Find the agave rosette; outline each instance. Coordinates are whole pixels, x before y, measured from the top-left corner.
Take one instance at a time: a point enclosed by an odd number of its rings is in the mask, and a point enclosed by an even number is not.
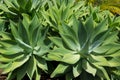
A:
[[[8,78],[6,79],[11,80],[13,77],[13,80],[16,76],[16,80],[20,80],[27,74],[30,80],[33,78],[36,78],[34,79],[39,80],[40,78],[41,72],[44,71],[46,72],[48,69],[46,60],[42,57],[48,52],[50,46],[49,41],[48,42],[46,38],[46,34],[48,30],[48,28],[47,27],[43,27],[40,23],[40,22],[37,16],[36,15],[31,19],[27,14],[23,14],[23,20],[19,20],[19,23],[14,23],[16,22],[10,21],[10,23],[11,33],[6,32],[2,31],[1,32],[0,34],[2,38],[0,40],[0,68],[4,69],[3,70],[2,74],[4,74],[8,73]]]
[[[81,1],[77,2],[74,0],[56,0],[58,1],[54,0],[50,0],[52,1],[47,1],[47,5],[48,3],[47,8],[47,10],[45,6],[45,9],[41,11],[42,14],[45,19],[46,22],[55,29],[58,30],[58,26],[62,24],[62,22],[64,22],[70,25],[71,23],[71,18],[73,14],[78,18],[84,16],[86,16],[88,14],[87,7],[85,7],[85,3],[86,5],[85,1]]]
[[[54,43],[56,47],[51,51],[49,53],[47,56],[49,60],[52,60],[60,62],[56,68],[51,75],[51,77],[59,76],[61,74],[66,74],[66,80],[72,80],[72,79],[81,75],[85,72],[86,73],[88,73],[95,77],[96,76],[98,76],[100,80],[101,79],[105,79],[110,80],[109,74],[106,68],[106,67],[113,68],[120,66],[120,60],[119,62],[120,54],[120,44],[117,43],[118,38],[117,36],[118,32],[117,31],[113,31],[113,27],[111,28],[107,28],[109,27],[108,18],[105,19],[99,23],[97,23],[93,20],[93,16],[90,16],[85,22],[79,21],[74,17],[73,18],[73,22],[72,26],[66,25],[68,24],[63,23],[61,27],[60,25],[59,28],[60,37],[50,37],[50,40]],[[83,75],[82,78],[84,77],[85,80],[91,78],[88,76]],[[93,79],[92,77],[91,79]]]

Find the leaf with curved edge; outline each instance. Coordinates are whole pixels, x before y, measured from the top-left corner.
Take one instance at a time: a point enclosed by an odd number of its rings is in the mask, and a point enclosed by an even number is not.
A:
[[[36,56],[35,59],[36,57],[36,63],[38,67],[44,71],[47,71],[48,69],[46,60],[45,60],[42,58]]]
[[[4,39],[6,40],[0,40],[1,48],[3,47],[7,48],[11,47],[15,45],[16,47],[17,43],[13,40],[8,40]]]
[[[61,60],[63,62],[70,64],[74,64],[80,60],[80,55],[78,54],[65,54]]]
[[[16,8],[12,3],[12,1],[6,0],[4,0],[4,3],[7,5],[8,9],[12,7],[16,9]]]
[[[29,56],[25,56],[21,58],[16,60],[13,62],[8,63],[11,64],[3,69],[3,74],[5,74],[16,69],[17,68],[23,65],[29,58]]]
[[[112,45],[108,44],[109,45],[104,45],[96,48],[92,50],[94,51],[93,52],[100,54],[98,53],[104,53],[111,49],[112,47]]]
[[[32,80],[34,74],[36,69],[36,61],[34,56],[31,56],[29,60],[28,67],[30,68],[27,68],[27,74],[30,79],[31,80]]]
[[[12,66],[12,62],[11,62],[7,64],[1,64],[0,69],[1,67],[3,71],[2,74],[6,74],[11,71]]]
[[[112,67],[119,67],[120,65],[120,59],[119,61],[120,57],[116,57],[116,59],[114,56],[114,58],[108,61],[108,62],[111,68]]]
[[[28,55],[27,55],[23,57],[14,61],[12,64],[12,70],[14,70],[19,67],[21,66],[28,61],[29,57]]]
[[[25,9],[25,7],[28,1],[24,0],[23,1],[19,0],[17,0],[17,2],[21,8]]]
[[[41,30],[40,29],[41,27],[40,26],[34,30],[33,33],[32,35],[31,33],[31,44],[33,47],[36,46],[38,41],[40,42],[39,38],[40,39],[39,37],[41,32],[40,33]],[[43,39],[44,38],[41,38],[41,43]],[[43,36],[42,34],[41,36]]]
[[[49,47],[44,45],[43,43],[42,47],[38,46],[34,48],[33,55],[34,54],[38,56],[42,56],[46,54],[49,50]],[[34,49],[37,48],[39,49]]]
[[[103,66],[110,66],[109,61],[103,56],[97,56],[91,55],[91,56],[93,60],[92,64],[94,65]]]
[[[82,63],[84,64],[82,66],[85,71],[93,75],[94,77],[96,75],[97,69],[91,65],[88,61],[84,60],[83,61]]]
[[[96,67],[101,71],[106,79],[106,80],[110,80],[110,77],[109,77],[107,72],[104,68],[99,66],[94,66]]]
[[[36,67],[35,74],[36,72],[35,80],[40,80],[40,77],[41,79],[40,70],[39,72],[37,68]]]
[[[31,22],[28,29],[29,29],[30,34],[33,34],[33,32],[36,28],[40,26],[39,20],[36,14],[31,21]]]
[[[78,62],[74,65],[73,66],[73,73],[74,77],[78,77],[82,72],[82,64],[80,60],[79,62]]]
[[[92,15],[86,20],[85,25],[86,31],[89,38],[91,36],[94,29],[94,25],[93,16]]]
[[[23,49],[18,46],[19,45],[16,45],[12,46],[8,48],[3,49],[1,48],[0,50],[1,54],[7,55],[20,54],[18,53],[23,52]]]
[[[21,39],[21,37],[20,37],[16,26],[18,26],[12,21],[10,21],[10,25],[12,34],[14,37],[14,38],[18,38]]]
[[[18,54],[8,55],[0,55],[0,62],[4,62],[2,63],[6,62],[4,63],[9,62],[10,62],[18,59],[23,57],[25,55],[21,53]]]
[[[5,21],[1,19],[1,16],[0,19],[0,34],[4,32],[5,26],[4,27]],[[0,15],[1,15],[1,14],[0,13]]]
[[[108,24],[107,18],[105,19],[95,27],[92,37],[93,38],[94,38],[99,34],[102,32],[106,31],[108,29],[107,22]]]
[[[18,29],[17,27],[18,30],[17,31],[18,35],[22,38],[20,39],[27,44],[31,44],[29,42],[29,37],[30,33],[29,35],[28,30],[26,27],[26,26],[23,25],[21,21],[21,19],[18,24]],[[16,40],[16,37],[15,38]],[[18,37],[18,39],[19,39],[19,38]]]
[[[119,51],[120,51],[120,47],[119,49],[120,45],[120,44],[115,43],[114,45],[113,43],[111,48],[107,53],[106,51],[106,55],[110,55],[114,54]]]
[[[51,75],[51,79],[52,78],[61,74],[65,73],[68,68],[69,68],[69,65],[68,64],[60,63],[57,67],[53,72]]]
[[[33,48],[29,45],[25,43],[21,40],[16,38],[16,39],[21,47],[22,48],[28,51],[31,51],[32,49]]]
[[[0,63],[0,69],[3,69],[10,66],[12,64],[10,63],[5,64],[1,63]]]
[[[72,50],[79,50],[80,48],[80,46],[77,40],[71,36],[70,35],[62,34],[61,36],[63,40],[66,44],[67,47]]]
[[[90,48],[91,48],[90,51],[90,52],[95,48],[101,45],[105,40],[112,29],[113,28],[109,28],[109,29],[105,31],[101,34],[97,35],[93,41],[93,42]]]
[[[15,79],[16,73],[13,71],[9,73],[6,79],[7,80],[11,80]]]
[[[5,12],[12,13],[10,14],[16,15],[16,14],[10,11],[5,4],[0,3],[0,9],[4,11]]]
[[[66,54],[73,53],[72,51],[62,48],[57,48],[49,52],[49,54],[47,56],[48,60],[50,60],[61,61],[64,55]]]
[[[118,31],[112,31],[112,33],[109,33],[103,44],[105,45],[106,44],[113,43],[117,42],[119,38],[118,35]]]
[[[0,36],[2,36],[2,39],[0,40],[11,40],[12,35],[10,34],[12,33],[2,32],[1,31]]]
[[[59,47],[63,48],[64,46],[61,38],[57,37],[49,37],[49,38],[53,43]]]
[[[104,61],[107,62],[107,60],[104,56],[100,55],[97,56],[96,54],[96,56],[91,54],[92,55],[90,55],[92,59],[98,62]]]
[[[75,16],[74,14],[72,17],[73,23],[72,27],[71,27],[75,33],[78,39],[78,26],[80,26],[80,24],[76,17]]]
[[[85,45],[87,41],[88,38],[86,29],[85,28],[85,27],[81,21],[79,21],[78,31],[78,35],[77,33],[79,39],[79,43],[81,47]]]
[[[23,18],[22,23],[24,27],[24,29],[26,29],[27,34],[28,32],[28,30],[31,22],[30,17],[28,14],[23,14],[25,13],[22,14]]]
[[[77,36],[75,32],[77,32],[73,30],[75,29],[73,29],[69,26],[67,24],[63,23],[62,26],[60,26],[58,27],[60,34],[70,35],[72,37],[70,38],[77,39]]]
[[[17,80],[22,80],[22,79],[25,75],[27,72],[27,68],[29,68],[28,63],[27,61],[26,63],[22,65],[22,66],[17,69],[16,68],[17,76]]]
[[[118,52],[114,52],[113,54],[107,55],[111,57],[116,57],[120,56],[120,51],[116,51]]]

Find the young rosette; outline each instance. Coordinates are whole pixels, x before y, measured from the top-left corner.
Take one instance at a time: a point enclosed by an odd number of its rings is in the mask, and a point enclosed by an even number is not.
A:
[[[105,79],[106,80],[110,80],[110,74],[111,74],[109,70],[110,70],[113,68],[118,69],[116,68],[120,66],[120,44],[118,44],[118,36],[117,38],[118,32],[113,30],[114,27],[109,27],[108,18],[104,19],[104,20],[99,22],[95,22],[93,19],[93,16],[90,16],[90,17],[85,20],[87,21],[83,21],[77,20],[74,16],[72,26],[68,26],[67,24],[63,23],[61,27],[60,25],[59,28],[60,37],[50,37],[50,39],[55,45],[55,47],[51,50],[47,56],[49,60],[58,61],[59,63],[58,65],[51,75],[51,77],[56,77],[65,74],[66,76],[66,80],[71,80],[77,77],[78,77],[78,80],[88,80],[88,79],[92,80],[97,79],[97,80],[101,80]]]
[[[14,79],[18,80],[22,80],[22,78],[26,75],[28,75],[29,79],[32,80],[34,78],[36,80],[40,80],[41,72],[47,72],[48,69],[46,60],[42,57],[48,52],[50,46],[49,42],[46,37],[46,34],[48,30],[48,28],[41,25],[40,22],[40,21],[36,15],[32,18],[30,17],[26,14],[22,14],[23,16],[23,20],[19,20],[19,23],[16,23],[12,21],[10,21],[10,25],[11,33],[5,32],[1,32],[0,35],[1,35],[0,42],[0,69],[1,67],[3,71],[2,74],[8,74],[8,76],[7,80],[11,80]]]

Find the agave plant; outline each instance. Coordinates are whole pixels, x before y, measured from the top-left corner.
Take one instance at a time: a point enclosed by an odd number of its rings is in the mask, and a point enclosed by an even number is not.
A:
[[[104,80],[102,79],[110,80],[110,76],[108,75],[112,74],[108,72],[107,68],[113,68],[117,69],[118,66],[120,66],[119,57],[120,59],[120,48],[119,50],[120,44],[117,43],[118,38],[117,36],[118,32],[116,31],[112,31],[113,27],[112,28],[108,28],[109,26],[108,22],[108,18],[105,19],[99,23],[97,23],[93,20],[93,16],[91,15],[85,22],[79,21],[74,17],[73,16],[73,21],[72,26],[66,25],[68,24],[63,23],[62,26],[58,26],[59,30],[60,37],[50,37],[50,39],[55,45],[54,49],[50,51],[48,55],[47,54],[48,60],[52,60],[60,62],[56,68],[51,75],[51,77],[54,77],[59,76],[65,74],[66,76],[66,80],[71,80],[74,78],[79,77],[77,80],[85,80],[89,79],[93,80],[94,78],[97,79]],[[92,78],[91,79],[91,74],[94,77]],[[80,77],[78,76],[82,76]],[[98,78],[95,78],[96,77]]]
[[[84,16],[86,16],[88,14],[87,10],[88,10],[86,6],[85,8],[85,3],[86,5],[85,1],[80,1],[76,2],[75,0],[56,0],[58,1],[54,0],[50,0],[52,1],[47,1],[48,7],[47,5],[47,9],[45,9],[42,11],[41,12],[44,17],[46,22],[55,29],[58,30],[58,26],[62,24],[62,22],[64,22],[70,25],[71,23],[71,18],[73,14],[78,18]]]
[[[1,31],[0,36],[1,36],[0,41],[0,67],[3,71],[2,74],[7,74],[8,72],[8,76],[7,80],[11,80],[13,79],[20,80],[27,74],[30,80],[33,78],[36,80],[40,80],[40,76],[42,71],[48,72],[47,71],[48,69],[46,60],[42,57],[48,52],[50,46],[49,42],[46,37],[46,34],[48,30],[48,27],[43,27],[40,23],[38,17],[35,15],[31,20],[31,17],[30,16],[26,14],[22,14],[23,16],[23,20],[19,20],[19,23],[15,23],[12,21],[10,21],[11,34],[7,32]]]
[[[22,0],[2,0],[0,3],[0,8],[2,16],[6,16],[3,18],[10,19],[11,19],[17,22],[20,17],[21,19],[22,15],[20,14],[25,13],[31,16],[35,16],[33,15],[40,10],[41,6],[43,6],[45,4],[46,0],[26,0],[28,1],[24,0],[20,1]]]

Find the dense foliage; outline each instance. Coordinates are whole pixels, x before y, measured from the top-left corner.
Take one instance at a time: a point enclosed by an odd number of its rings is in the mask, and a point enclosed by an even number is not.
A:
[[[42,74],[44,73],[48,74],[52,78],[63,76],[65,77],[65,80],[89,80],[87,79],[94,80],[120,80],[120,60],[119,62],[120,56],[120,17],[112,14],[110,11],[100,9],[100,6],[93,7],[89,4],[88,4],[83,0],[26,0],[0,0],[0,69],[2,69],[2,74],[8,74],[7,80],[21,80],[27,75],[30,80],[34,79],[35,80],[40,80]]]

